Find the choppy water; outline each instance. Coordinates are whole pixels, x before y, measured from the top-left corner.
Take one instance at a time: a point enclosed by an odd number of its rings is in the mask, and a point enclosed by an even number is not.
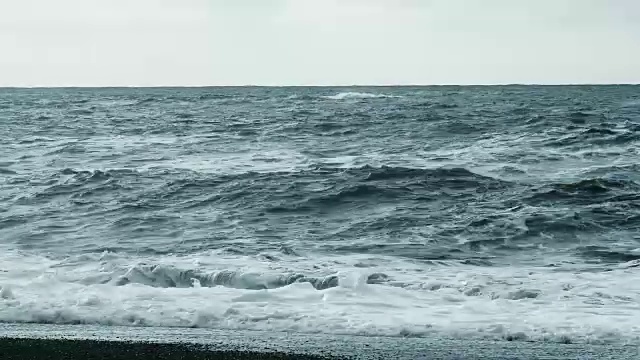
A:
[[[640,334],[640,245],[640,86],[572,87],[494,87],[118,89],[0,89],[0,321],[150,326],[185,326],[382,335],[510,338],[557,341],[637,341]]]

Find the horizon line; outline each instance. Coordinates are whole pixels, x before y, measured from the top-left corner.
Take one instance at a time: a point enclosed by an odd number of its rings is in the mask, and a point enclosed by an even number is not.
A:
[[[329,84],[317,85],[260,85],[256,84],[234,85],[128,85],[20,85],[16,86],[8,85],[0,85],[0,89],[132,89],[187,88],[364,88],[387,87],[495,87],[518,86],[546,86],[550,87],[559,86],[639,86],[640,82],[630,82],[628,83],[502,83],[488,84],[490,83],[464,84],[447,83],[441,84],[369,84],[333,85]]]

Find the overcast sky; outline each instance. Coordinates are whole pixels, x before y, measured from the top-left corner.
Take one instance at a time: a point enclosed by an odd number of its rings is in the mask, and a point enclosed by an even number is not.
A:
[[[531,83],[640,83],[640,0],[0,0],[0,86],[71,86],[246,85],[454,84]]]

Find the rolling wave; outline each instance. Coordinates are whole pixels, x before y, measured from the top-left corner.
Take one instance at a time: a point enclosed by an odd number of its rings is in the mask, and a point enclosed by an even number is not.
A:
[[[155,265],[140,265],[130,268],[125,275],[118,277],[115,284],[120,286],[132,283],[155,287],[162,287],[166,288],[173,287],[181,288],[190,287],[210,287],[221,286],[238,289],[253,290],[276,289],[296,283],[310,283],[317,291],[339,286],[339,275],[331,275],[324,277],[312,277],[301,274],[277,274],[273,275],[241,272],[236,270],[224,270],[212,273],[204,273],[194,270],[182,270],[171,266]],[[388,280],[388,275],[375,273],[367,276],[366,284],[377,284]]]
[[[542,201],[578,201],[582,203],[596,203],[604,199],[609,198],[613,199],[617,196],[636,194],[640,191],[640,184],[631,180],[621,180],[601,178],[590,178],[571,183],[559,183],[551,184],[539,190],[533,195],[527,198],[528,201],[532,200],[537,202]]]

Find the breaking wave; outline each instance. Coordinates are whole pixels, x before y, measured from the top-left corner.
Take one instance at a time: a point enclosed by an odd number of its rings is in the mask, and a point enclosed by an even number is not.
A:
[[[85,256],[61,261],[3,254],[0,275],[0,322],[55,324],[92,324],[108,326],[183,327],[380,336],[473,338],[516,341],[607,342],[638,336],[636,303],[638,286],[633,282],[637,259],[609,272],[584,273],[578,278],[573,273],[549,268],[513,269],[509,267],[491,268],[475,265],[474,271],[458,266],[433,267],[426,273],[412,261],[405,262],[393,257],[380,257],[371,263],[368,272],[361,272],[366,258],[352,259],[348,256],[333,258],[333,264],[343,264],[336,274],[325,276],[310,276],[292,273],[268,275],[261,271],[226,270],[216,271],[194,270],[160,262],[154,265],[133,265],[121,276],[105,275],[105,270],[126,259],[114,254],[103,254],[98,257]],[[627,305],[629,309],[624,317],[599,313],[605,309]],[[195,258],[165,257],[165,261],[192,262]],[[244,259],[246,267],[263,266],[256,260]],[[201,258],[205,263],[217,258]],[[239,264],[241,257],[232,262]]]
[[[401,96],[392,95],[380,94],[360,92],[342,92],[337,94],[329,96],[325,96],[324,98],[332,100],[358,99],[365,99],[386,98],[398,98]]]
[[[132,283],[164,288],[175,287],[179,288],[194,287],[210,287],[221,286],[239,289],[254,290],[274,289],[284,287],[296,283],[310,283],[315,289],[322,290],[338,286],[340,277],[336,274],[323,277],[313,277],[300,274],[267,274],[244,272],[233,270],[224,270],[212,273],[204,273],[194,270],[182,270],[171,266],[157,265],[140,265],[131,268],[126,274],[117,278],[115,284],[120,286]],[[367,276],[366,284],[374,284],[383,282],[389,277],[384,274],[375,273]]]

